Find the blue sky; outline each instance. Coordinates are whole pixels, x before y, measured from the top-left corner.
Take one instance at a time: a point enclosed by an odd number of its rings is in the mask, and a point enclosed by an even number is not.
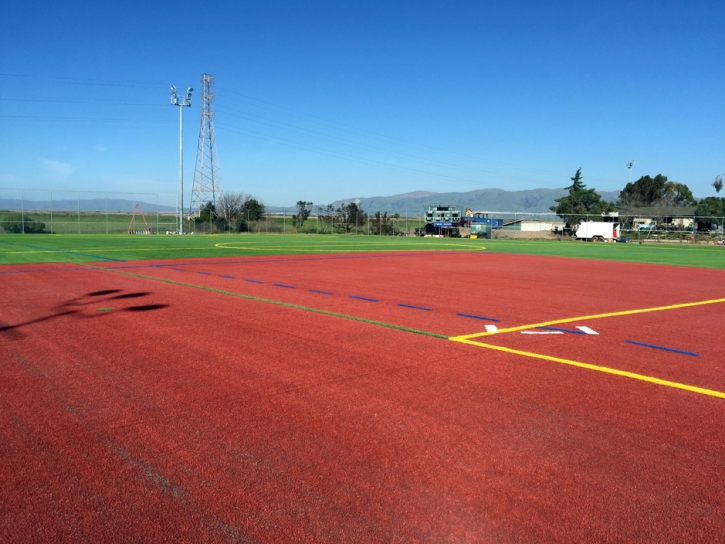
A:
[[[579,166],[588,186],[607,191],[620,190],[630,178],[625,163],[635,159],[633,176],[662,174],[689,185],[697,197],[715,194],[711,182],[725,170],[725,4],[716,1],[542,2],[246,2],[226,3],[170,2],[29,2],[6,4],[0,27],[0,187],[174,193],[178,191],[178,109],[169,105],[169,85],[195,88],[191,107],[184,110],[185,203],[189,201],[199,127],[201,73],[215,75],[215,126],[224,189],[255,194],[269,205],[291,205],[301,199],[323,204],[337,199],[397,194],[416,190],[461,191],[493,187],[509,190],[564,187]]]

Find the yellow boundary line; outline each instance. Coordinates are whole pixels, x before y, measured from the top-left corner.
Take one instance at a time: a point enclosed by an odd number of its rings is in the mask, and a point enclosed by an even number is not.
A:
[[[639,374],[591,364],[529,352],[473,341],[459,337],[448,339],[457,342],[477,346],[518,355],[555,362],[563,364],[596,371],[660,385],[719,398],[725,399],[725,392],[721,392],[657,378]]]
[[[641,309],[629,310],[561,319],[501,329],[496,332],[481,332],[453,337],[449,338],[454,341],[461,341],[499,334],[513,332],[547,326],[612,317],[638,314],[651,312],[677,309],[725,302],[725,298],[721,298],[702,301]]]

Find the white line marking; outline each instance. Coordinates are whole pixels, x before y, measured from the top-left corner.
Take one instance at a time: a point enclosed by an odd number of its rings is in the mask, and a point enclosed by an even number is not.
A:
[[[493,325],[485,325],[485,328],[487,332],[492,333],[497,333],[498,331],[498,330],[497,326]]]
[[[520,334],[539,334],[543,335],[558,334],[564,334],[564,332],[562,331],[541,331],[524,330],[520,332],[522,333]]]
[[[584,326],[577,326],[576,328],[580,330],[586,334],[594,335],[598,335],[599,333],[588,327]]]

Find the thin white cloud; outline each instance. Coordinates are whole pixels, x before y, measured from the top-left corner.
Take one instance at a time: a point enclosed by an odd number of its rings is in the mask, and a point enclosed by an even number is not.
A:
[[[48,172],[49,178],[53,181],[61,181],[67,179],[75,172],[76,168],[72,164],[42,158],[41,161]]]

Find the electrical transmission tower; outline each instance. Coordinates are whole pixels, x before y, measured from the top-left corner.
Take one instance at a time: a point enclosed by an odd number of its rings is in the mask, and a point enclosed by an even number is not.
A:
[[[214,95],[212,89],[214,77],[208,74],[202,74],[201,81],[202,88],[201,105],[201,119],[195,169],[190,208],[190,215],[198,215],[203,206],[209,203],[215,204],[223,192],[214,127],[214,112],[212,106]]]

